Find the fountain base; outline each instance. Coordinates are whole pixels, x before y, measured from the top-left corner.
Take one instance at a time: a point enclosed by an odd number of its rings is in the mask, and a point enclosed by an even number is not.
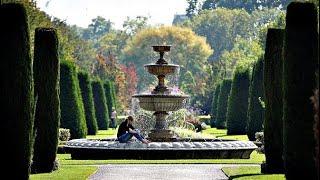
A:
[[[173,131],[165,129],[161,130],[157,129],[153,129],[148,135],[148,139],[149,139],[154,142],[167,142],[173,140],[171,139],[175,139]]]

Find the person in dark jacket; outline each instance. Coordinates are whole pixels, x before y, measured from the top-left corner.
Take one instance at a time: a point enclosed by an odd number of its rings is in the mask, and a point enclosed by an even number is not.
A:
[[[120,143],[125,143],[129,141],[133,136],[135,137],[143,143],[147,144],[151,142],[150,141],[146,139],[140,134],[138,130],[135,129],[132,125],[132,124],[134,120],[132,116],[128,116],[125,121],[123,121],[120,125],[118,129],[117,138],[118,139]]]

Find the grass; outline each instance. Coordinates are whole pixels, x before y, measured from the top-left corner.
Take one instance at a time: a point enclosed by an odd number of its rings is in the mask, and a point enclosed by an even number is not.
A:
[[[30,179],[58,179],[86,179],[98,169],[95,165],[112,164],[261,164],[265,159],[264,154],[259,154],[255,151],[253,151],[249,159],[188,159],[166,160],[128,160],[124,159],[114,160],[72,160],[70,154],[58,154],[57,157],[59,160],[60,166],[59,170],[49,173],[31,175]],[[204,137],[213,136],[225,139],[248,140],[247,136],[245,135],[227,136],[226,131],[227,130],[223,130],[212,128],[202,131]],[[116,137],[117,130],[111,129],[107,130],[100,130],[97,135],[93,136],[87,136],[88,139],[103,139],[109,137]],[[236,177],[240,176],[242,171],[240,173],[238,170],[225,168],[228,173],[232,176]],[[260,170],[253,171],[255,172],[248,171],[250,175],[251,174],[256,174],[260,172]],[[244,170],[244,174],[247,178],[247,171]],[[231,174],[237,172],[239,174]]]
[[[228,179],[245,180],[284,180],[285,178],[283,174],[271,174],[265,175],[267,174],[261,174],[260,171],[261,171],[260,167],[245,166],[243,167],[225,167],[221,169],[225,172],[224,173],[230,178]]]
[[[51,173],[47,173],[35,174],[31,175],[30,178],[32,180],[44,180],[48,179],[53,180],[75,180],[88,179],[89,176],[97,171],[98,167],[96,166],[86,166],[82,165],[78,166],[68,165],[61,165],[61,167],[57,170]]]

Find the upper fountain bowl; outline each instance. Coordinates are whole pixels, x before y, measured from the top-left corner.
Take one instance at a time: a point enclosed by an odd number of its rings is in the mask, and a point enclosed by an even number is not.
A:
[[[157,75],[155,76],[163,75],[167,75],[176,73],[179,67],[179,65],[169,64],[148,64],[144,66],[150,74]]]
[[[156,46],[152,46],[154,51],[159,52],[169,52],[170,51],[170,47],[172,46],[168,45],[154,45]]]

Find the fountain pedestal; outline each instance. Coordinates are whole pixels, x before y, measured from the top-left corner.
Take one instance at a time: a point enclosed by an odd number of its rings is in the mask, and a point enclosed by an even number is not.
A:
[[[168,129],[168,125],[166,119],[168,113],[164,111],[157,111],[159,112],[155,112],[154,115],[156,119],[156,123],[154,129],[153,128],[149,134],[148,133],[148,138],[152,141],[168,141],[174,138],[174,133],[170,130]]]

